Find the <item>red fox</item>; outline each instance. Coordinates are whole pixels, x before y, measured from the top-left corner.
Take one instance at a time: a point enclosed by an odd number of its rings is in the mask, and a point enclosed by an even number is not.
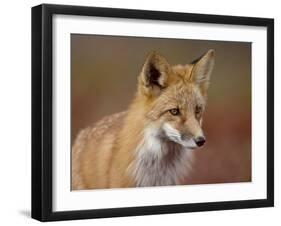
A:
[[[192,151],[205,143],[205,138],[202,129],[202,116],[205,108],[210,77],[214,64],[214,50],[209,50],[206,54],[189,64],[171,66],[164,57],[155,52],[151,53],[146,59],[138,78],[137,92],[127,111],[107,116],[93,125],[80,131],[74,143],[72,150],[72,190],[85,189],[133,187],[175,185],[183,184],[183,179],[187,177],[192,167]]]

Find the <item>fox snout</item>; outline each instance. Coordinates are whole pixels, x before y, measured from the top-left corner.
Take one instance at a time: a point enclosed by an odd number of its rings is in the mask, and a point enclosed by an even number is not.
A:
[[[204,145],[205,141],[206,141],[204,136],[199,136],[195,138],[194,137],[194,141],[198,147],[200,147]]]
[[[175,128],[169,123],[164,123],[163,129],[166,136],[169,140],[173,141],[182,145],[185,147],[192,149],[203,146],[206,140],[203,134],[201,127],[199,127],[199,125],[196,127],[191,127],[193,128],[193,132],[190,127],[185,128],[185,131],[179,130]]]
[[[200,147],[204,145],[206,141],[203,131],[201,127],[201,123],[194,117],[190,117],[190,119],[186,121],[185,126],[185,133],[189,135],[193,140],[197,147]]]

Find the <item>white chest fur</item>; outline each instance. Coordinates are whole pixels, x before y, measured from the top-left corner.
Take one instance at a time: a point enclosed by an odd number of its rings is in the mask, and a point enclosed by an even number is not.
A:
[[[152,129],[146,129],[143,140],[139,145],[136,151],[136,158],[133,170],[133,177],[136,183],[136,186],[142,186],[140,187],[148,186],[175,185],[180,184],[180,180],[187,176],[191,169],[192,157],[192,151],[184,148],[180,145],[173,142],[167,141],[159,137],[157,131]]]

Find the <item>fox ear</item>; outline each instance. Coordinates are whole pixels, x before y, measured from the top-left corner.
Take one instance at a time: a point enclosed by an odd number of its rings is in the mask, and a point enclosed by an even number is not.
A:
[[[144,93],[144,94],[157,96],[162,92],[160,91],[167,87],[167,81],[170,70],[170,66],[166,59],[157,53],[156,52],[152,52],[147,58],[144,64],[139,78],[139,82],[140,88]]]
[[[203,95],[207,95],[206,94],[209,84],[210,77],[214,66],[215,57],[215,53],[214,50],[209,50],[208,52],[198,59],[192,62],[193,66],[194,64],[191,77],[192,81],[193,82],[198,85]]]

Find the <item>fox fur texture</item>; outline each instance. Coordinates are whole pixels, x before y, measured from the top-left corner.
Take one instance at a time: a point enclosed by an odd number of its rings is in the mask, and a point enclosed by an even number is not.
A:
[[[108,116],[79,132],[72,149],[72,190],[85,189],[133,187],[173,185],[183,184],[183,179],[187,177],[192,168],[192,162],[193,150],[203,145],[205,141],[202,126],[202,118],[207,99],[207,90],[209,85],[210,77],[214,64],[214,50],[209,50],[206,54],[189,64],[171,66],[164,57],[155,52],[151,53],[146,59],[138,78],[137,91],[134,98],[126,111]]]

